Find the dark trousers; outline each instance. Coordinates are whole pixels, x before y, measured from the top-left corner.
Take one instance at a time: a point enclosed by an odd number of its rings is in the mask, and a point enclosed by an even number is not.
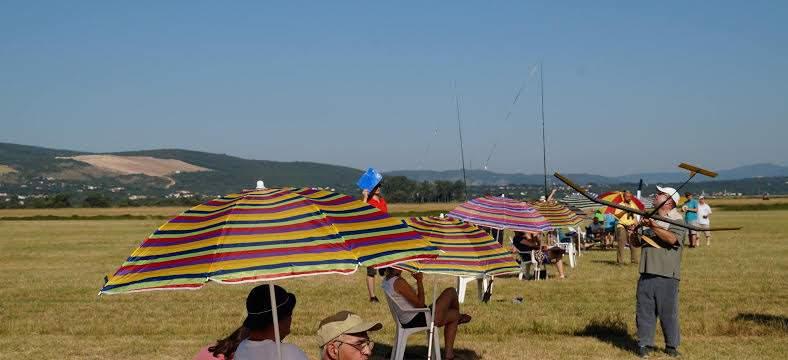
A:
[[[626,250],[625,247],[628,241],[628,235],[626,229],[622,226],[616,226],[614,234],[617,245],[617,264],[624,264],[624,254]],[[629,250],[630,252],[630,262],[636,265],[639,261],[640,253],[640,248],[630,246]]]
[[[655,346],[656,320],[659,318],[665,340],[666,347],[678,348],[680,341],[680,334],[678,314],[679,305],[678,300],[679,280],[647,274],[641,274],[637,288],[636,318],[638,341],[639,346]]]

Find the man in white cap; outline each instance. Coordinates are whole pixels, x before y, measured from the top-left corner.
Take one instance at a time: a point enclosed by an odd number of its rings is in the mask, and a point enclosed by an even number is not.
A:
[[[640,221],[644,229],[639,233],[634,233],[635,226],[629,226],[631,246],[642,246],[639,268],[640,275],[636,292],[636,320],[638,339],[638,356],[646,359],[655,348],[655,334],[657,318],[659,318],[664,336],[666,346],[665,353],[674,357],[681,356],[677,350],[680,340],[678,313],[679,308],[678,299],[681,260],[683,247],[682,243],[687,232],[685,228],[645,217]],[[682,215],[675,209],[680,197],[674,188],[657,186],[657,193],[654,200],[654,205],[659,207],[656,213],[660,216],[683,223]]]
[[[321,360],[367,360],[371,356],[374,344],[369,338],[368,332],[382,329],[382,323],[366,322],[359,316],[349,311],[341,311],[322,320],[317,331],[318,338],[321,348]]]

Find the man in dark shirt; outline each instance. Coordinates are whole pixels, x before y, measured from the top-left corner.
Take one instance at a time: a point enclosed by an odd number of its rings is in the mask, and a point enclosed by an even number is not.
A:
[[[671,356],[679,356],[677,349],[680,342],[680,336],[678,314],[678,297],[680,273],[680,264],[683,248],[682,243],[687,232],[684,228],[656,220],[644,218],[640,221],[644,228],[640,233],[634,233],[635,226],[629,226],[632,246],[642,246],[641,258],[639,266],[640,276],[637,287],[636,321],[639,347],[638,352],[640,357],[645,358],[654,350],[656,322],[659,317],[665,339],[666,353]],[[674,220],[683,221],[680,213],[675,208],[680,197],[674,188],[656,186],[658,191],[654,201],[655,206],[664,203],[656,213],[660,216]]]

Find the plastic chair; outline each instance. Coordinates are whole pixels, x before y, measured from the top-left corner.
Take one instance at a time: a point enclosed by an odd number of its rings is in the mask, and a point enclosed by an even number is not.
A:
[[[388,293],[385,293],[387,302],[391,313],[396,323],[396,331],[390,360],[403,360],[408,337],[414,333],[422,331],[427,331],[427,342],[429,342],[429,326],[432,321],[431,308],[424,308],[404,309],[390,297]],[[427,327],[403,328],[402,323],[397,315],[399,312],[408,313],[425,313]],[[441,360],[440,344],[437,325],[434,329],[433,343],[432,347],[433,351],[432,359]]]
[[[572,237],[565,237],[561,235],[565,235],[559,231],[557,236],[558,240],[556,246],[564,250],[569,256],[569,263],[571,268],[575,267],[576,248],[572,239]]]
[[[490,286],[489,279],[488,277],[481,278],[471,277],[457,277],[457,284],[458,302],[462,304],[464,300],[468,284],[475,281],[477,284],[477,295],[479,300],[483,300],[483,295],[488,286]]]
[[[511,244],[518,253],[521,259],[520,264],[520,271],[518,277],[519,280],[523,280],[524,275],[528,273],[528,268],[529,264],[532,268],[533,274],[535,280],[539,280],[541,273],[541,264],[536,260],[535,251],[533,250],[528,251],[524,252],[519,251],[514,244],[513,238],[509,238]]]

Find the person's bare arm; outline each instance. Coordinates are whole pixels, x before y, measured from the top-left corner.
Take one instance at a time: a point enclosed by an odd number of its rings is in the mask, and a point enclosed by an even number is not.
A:
[[[422,278],[420,272],[417,279],[416,274],[414,274],[414,278],[416,278],[417,287],[417,291],[414,291],[412,287],[402,278],[398,278],[394,283],[394,289],[401,295],[414,307],[419,308],[426,307],[425,302],[425,297],[423,283]]]
[[[672,232],[659,226],[655,225],[652,219],[645,218],[640,222],[645,226],[651,228],[655,235],[661,239],[664,242],[670,245],[675,245],[678,240],[677,236]]]
[[[552,201],[555,194],[557,190],[558,189],[553,189],[549,195],[546,199],[547,202]]]

